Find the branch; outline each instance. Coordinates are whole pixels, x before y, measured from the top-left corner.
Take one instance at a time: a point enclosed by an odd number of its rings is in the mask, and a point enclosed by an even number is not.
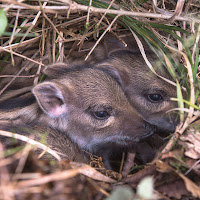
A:
[[[57,160],[61,160],[60,156],[56,153],[57,152],[51,149],[47,146],[30,138],[26,137],[26,136],[14,133],[1,130],[0,131],[0,135],[3,136],[9,137],[21,140],[36,146],[39,148],[44,149],[42,150],[46,151],[56,158]]]
[[[120,10],[109,10],[101,8],[97,8],[92,6],[90,8],[90,12],[93,13],[103,13],[107,12],[107,14],[114,14],[120,16],[124,15],[136,17],[150,18],[163,19],[169,19],[174,15],[168,15],[152,13],[137,12]],[[88,6],[77,4],[75,1],[68,6],[47,6],[42,10],[46,13],[57,13],[59,10],[59,13],[62,9],[64,13],[66,10],[75,11],[73,12],[82,11],[88,11]],[[26,4],[11,0],[1,0],[1,2],[16,4],[12,6],[9,8],[18,9],[31,9],[39,11],[42,8],[39,6],[34,6]],[[179,21],[183,21],[200,23],[200,20],[196,18],[194,18],[187,16],[183,17],[179,16],[175,16],[174,20]],[[1,5],[0,7],[5,7],[8,5]]]

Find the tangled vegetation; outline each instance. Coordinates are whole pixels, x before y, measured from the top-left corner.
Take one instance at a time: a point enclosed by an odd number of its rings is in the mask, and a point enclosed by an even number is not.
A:
[[[4,94],[9,86],[14,83],[16,79],[22,78],[35,85],[44,79],[42,72],[44,65],[56,62],[62,62],[71,55],[77,45],[80,52],[85,40],[91,40],[96,42],[83,59],[88,59],[105,35],[109,32],[117,37],[127,32],[135,38],[146,63],[155,74],[156,72],[146,58],[144,49],[140,39],[144,40],[161,60],[172,77],[177,88],[177,98],[172,100],[177,101],[180,107],[176,109],[180,114],[181,123],[170,138],[167,144],[152,162],[144,166],[134,166],[134,155],[130,154],[126,163],[119,173],[103,169],[100,158],[93,157],[91,163],[95,168],[85,164],[63,161],[56,162],[39,160],[31,151],[31,147],[29,143],[22,149],[5,149],[1,143],[0,148],[0,200],[21,199],[90,199],[94,200],[103,199],[111,200],[116,199],[200,199],[200,119],[200,100],[199,96],[200,86],[199,43],[200,35],[200,6],[198,0],[164,0],[160,1],[140,0],[107,1],[87,0],[36,0],[30,1],[24,0],[0,0],[0,39],[1,43],[0,50],[0,75],[1,79],[9,78],[8,82],[0,87],[0,95]],[[10,75],[1,73],[10,62]],[[182,90],[187,91],[187,99],[183,99]],[[8,135],[13,136],[13,134],[0,131],[0,135]],[[16,67],[21,62],[25,62],[24,66]],[[22,53],[28,50],[28,54]],[[46,149],[39,144],[40,148]],[[23,137],[17,136],[20,140]],[[17,62],[14,57],[18,58]]]

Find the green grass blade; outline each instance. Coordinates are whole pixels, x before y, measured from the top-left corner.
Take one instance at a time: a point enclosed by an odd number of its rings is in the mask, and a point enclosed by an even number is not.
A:
[[[8,22],[7,18],[6,13],[3,9],[0,9],[0,36],[3,34],[7,26]]]
[[[200,110],[200,107],[196,106],[198,105],[193,104],[189,101],[183,99],[175,98],[171,98],[171,100],[181,102],[181,101],[185,103],[190,106],[191,106],[197,110]]]
[[[178,81],[179,80],[176,80],[177,88],[177,95],[178,99],[184,100],[183,99],[183,97],[180,85]],[[180,117],[180,121],[182,121],[183,123],[184,119],[184,111],[182,110],[179,111]],[[185,102],[181,101],[176,102],[178,103],[178,107],[180,108],[184,108],[184,103]]]

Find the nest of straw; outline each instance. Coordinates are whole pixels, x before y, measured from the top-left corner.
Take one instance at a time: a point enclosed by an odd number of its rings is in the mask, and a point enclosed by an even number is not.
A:
[[[1,58],[0,85],[0,95],[4,94],[9,87],[14,87],[17,82],[18,87],[30,86],[35,85],[44,79],[42,72],[43,66],[56,62],[70,62],[71,57],[74,53],[83,59],[89,59],[92,52],[108,31],[117,37],[124,34],[131,34],[131,30],[144,39],[152,47],[156,50],[163,51],[168,58],[171,52],[176,52],[176,61],[186,67],[179,74],[179,81],[184,84],[190,97],[185,108],[186,112],[184,121],[163,151],[164,155],[158,157],[151,166],[147,166],[141,171],[128,177],[128,170],[134,163],[128,163],[124,172],[126,179],[121,179],[121,174],[94,169],[87,165],[67,162],[54,163],[38,160],[33,153],[29,153],[31,148],[28,144],[24,149],[17,152],[10,152],[8,157],[1,153],[0,168],[0,199],[71,199],[104,199],[109,196],[116,186],[116,181],[121,180],[122,185],[127,185],[134,190],[142,178],[148,175],[156,176],[156,186],[157,194],[151,197],[155,199],[179,198],[184,197],[200,198],[199,187],[200,180],[194,177],[200,174],[198,164],[194,165],[200,154],[199,149],[192,149],[196,141],[200,142],[198,120],[196,125],[198,134],[192,139],[190,135],[195,129],[189,127],[187,133],[173,150],[172,149],[174,143],[193,121],[200,116],[199,111],[198,91],[199,89],[198,74],[200,70],[198,66],[200,22],[198,15],[200,10],[199,2],[194,0],[179,0],[147,1],[99,1],[95,0],[85,1],[79,0],[73,1],[69,0],[29,1],[1,0],[0,7],[7,12],[8,24],[6,30],[0,38],[1,42],[0,53]],[[177,155],[185,156],[179,149],[184,146],[187,150],[187,161],[179,160]],[[174,180],[182,187],[171,193],[170,185],[173,189]],[[87,41],[94,41],[94,45],[87,49],[82,48]],[[181,170],[182,166],[193,171],[187,178],[183,173],[187,170]],[[163,185],[163,180],[167,180],[165,173],[171,177],[167,185]],[[172,167],[168,164],[172,161],[176,164]],[[4,147],[0,144],[1,152],[5,151]],[[143,199],[137,192],[137,198]],[[98,158],[96,166],[100,166]]]

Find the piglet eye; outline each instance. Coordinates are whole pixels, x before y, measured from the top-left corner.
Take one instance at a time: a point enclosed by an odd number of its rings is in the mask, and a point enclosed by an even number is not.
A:
[[[108,112],[106,111],[96,111],[95,113],[94,111],[94,115],[97,119],[102,120],[106,119],[110,116]]]
[[[150,94],[149,93],[148,98],[152,103],[156,103],[162,101],[163,99],[163,97],[159,94]]]

